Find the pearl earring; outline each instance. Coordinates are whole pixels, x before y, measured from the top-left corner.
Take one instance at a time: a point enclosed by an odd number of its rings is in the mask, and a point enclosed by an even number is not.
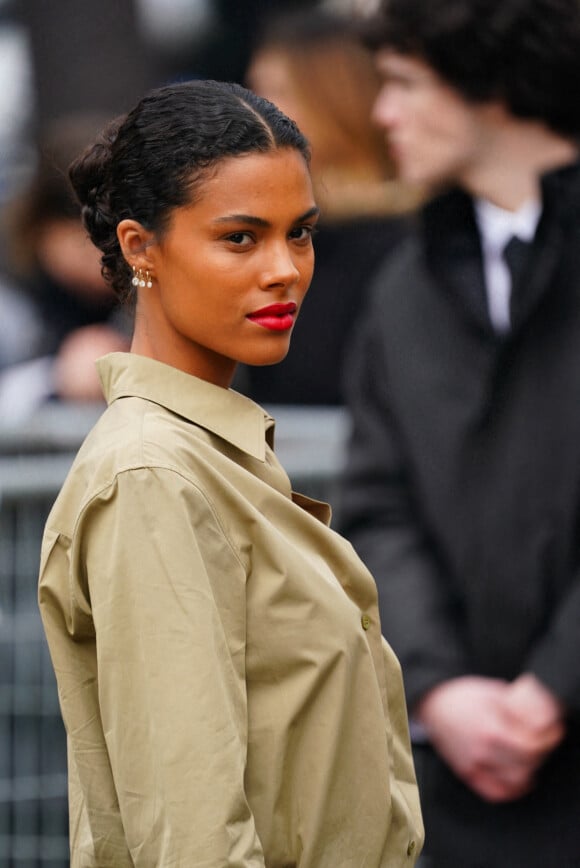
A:
[[[138,286],[142,288],[152,288],[153,284],[149,270],[144,271],[142,268],[137,269],[133,265],[133,276],[131,281],[132,285],[136,287]]]

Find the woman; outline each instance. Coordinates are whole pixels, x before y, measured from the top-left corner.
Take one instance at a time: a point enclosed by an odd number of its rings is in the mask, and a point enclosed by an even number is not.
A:
[[[348,545],[328,528],[326,506],[291,493],[289,481],[272,452],[273,423],[255,403],[228,389],[237,361],[267,365],[283,359],[313,268],[312,235],[317,216],[308,169],[308,145],[294,124],[271,104],[236,85],[199,81],[155,90],[72,166],[71,176],[91,238],[102,250],[104,272],[119,294],[136,287],[136,319],[131,353],[108,356],[99,363],[108,409],[85,442],[47,522],[42,554],[39,602],[58,681],[61,706],[69,738],[72,867],[209,866],[331,868],[412,865],[422,837],[399,667],[381,638],[374,582]]]

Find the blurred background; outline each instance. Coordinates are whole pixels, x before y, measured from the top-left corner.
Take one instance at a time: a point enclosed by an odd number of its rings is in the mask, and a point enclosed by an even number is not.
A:
[[[286,362],[275,368],[239,371],[235,387],[267,406],[277,419],[277,448],[296,488],[327,500],[338,510],[335,486],[350,425],[342,401],[342,366],[352,331],[361,312],[374,269],[403,236],[423,193],[403,188],[394,178],[385,143],[369,119],[378,83],[372,59],[352,35],[352,20],[373,10],[374,0],[243,0],[0,0],[0,867],[7,868],[64,868],[68,863],[65,741],[52,673],[37,612],[36,589],[40,539],[45,518],[80,442],[103,409],[93,361],[106,352],[129,347],[131,323],[101,278],[98,254],[86,239],[68,185],[66,167],[109,118],[126,112],[149,87],[199,77],[239,81],[274,101],[299,123],[313,145],[313,178],[322,209],[316,275]]]

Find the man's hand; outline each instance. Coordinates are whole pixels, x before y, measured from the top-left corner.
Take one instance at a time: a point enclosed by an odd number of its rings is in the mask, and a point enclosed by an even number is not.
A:
[[[508,686],[506,693],[506,710],[513,718],[516,725],[527,728],[531,738],[536,740],[540,762],[561,740],[564,734],[564,719],[565,711],[563,703],[531,673],[524,673]]]
[[[523,796],[533,788],[535,772],[547,755],[563,738],[562,706],[532,675],[524,675],[511,684],[498,679],[470,676],[453,679],[434,688],[419,703],[414,715],[424,727],[434,747],[459,778],[484,799],[494,802],[514,800]]]

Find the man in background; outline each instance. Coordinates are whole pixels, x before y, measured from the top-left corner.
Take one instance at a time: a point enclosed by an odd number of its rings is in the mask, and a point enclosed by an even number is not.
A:
[[[371,28],[384,85],[373,114],[386,131],[401,178],[438,191],[422,212],[416,234],[388,261],[375,283],[373,299],[351,360],[348,390],[354,425],[342,500],[342,526],[377,579],[385,633],[402,662],[410,710],[415,722],[416,758],[425,818],[427,864],[435,868],[567,868],[580,865],[580,239],[580,3],[567,0],[389,0]]]

